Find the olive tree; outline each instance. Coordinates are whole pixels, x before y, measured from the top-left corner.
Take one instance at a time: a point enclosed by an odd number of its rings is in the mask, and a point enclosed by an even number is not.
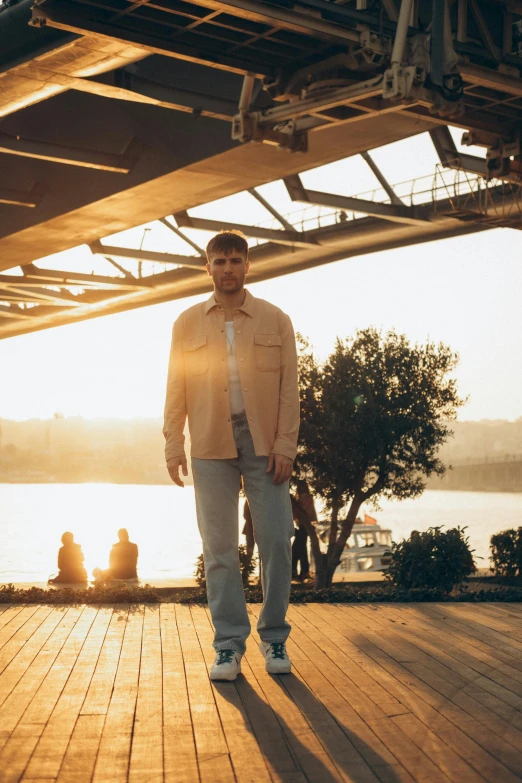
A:
[[[448,423],[455,418],[457,410],[465,401],[458,396],[455,379],[451,377],[459,357],[443,344],[412,345],[405,336],[392,331],[383,333],[373,327],[356,331],[354,338],[337,339],[333,353],[321,365],[315,358],[308,342],[300,336],[300,374],[301,424],[295,475],[292,483],[294,516],[309,531],[315,566],[317,588],[329,587],[362,503],[369,502],[375,505],[382,498],[405,499],[419,497],[425,488],[425,479],[433,474],[443,475],[445,467],[437,457],[438,448],[452,435]],[[312,501],[315,495],[322,499],[329,521],[327,548],[323,553],[313,522],[318,518]]]

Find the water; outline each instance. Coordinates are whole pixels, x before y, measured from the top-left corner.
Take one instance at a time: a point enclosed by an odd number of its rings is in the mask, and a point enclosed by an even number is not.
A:
[[[183,490],[166,485],[58,484],[0,484],[0,583],[43,583],[56,569],[56,559],[62,532],[71,530],[83,548],[88,574],[95,567],[107,567],[110,548],[120,527],[126,527],[139,548],[139,574],[142,580],[160,583],[164,580],[185,579],[193,576],[195,562],[202,549],[196,522],[193,486],[186,486]],[[492,534],[501,530],[522,525],[522,494],[427,491],[420,499],[402,502],[383,502],[381,511],[366,510],[384,527],[391,528],[394,541],[406,537],[415,529],[422,531],[431,526],[466,526],[478,567],[489,566],[489,540]]]

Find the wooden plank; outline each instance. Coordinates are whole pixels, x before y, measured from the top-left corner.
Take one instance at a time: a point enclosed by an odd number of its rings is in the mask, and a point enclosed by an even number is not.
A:
[[[163,727],[164,771],[165,783],[198,783],[199,777],[194,736],[181,646],[176,621],[175,610],[173,604],[161,604],[160,609],[160,622],[163,668]]]
[[[2,783],[18,782],[25,769],[71,671],[80,651],[85,638],[97,613],[97,609],[86,607],[42,684],[33,698],[0,754],[0,767],[5,779]]]
[[[33,617],[24,626],[3,649],[1,654],[5,652],[10,661],[0,676],[0,705],[4,702],[22,677],[32,662],[63,618],[67,611],[62,608],[56,608],[50,611],[44,610],[45,620],[40,623],[41,616],[34,615],[34,622],[39,625],[35,630],[30,627]],[[14,646],[11,649],[11,642]]]
[[[310,607],[291,607],[289,618],[293,626],[292,637],[330,684],[343,697],[344,703],[339,706],[326,692],[320,679],[307,676],[306,681],[336,719],[345,732],[348,731],[353,743],[380,779],[387,777],[398,780],[413,780],[412,776],[398,761],[394,753],[394,747],[387,748],[369,727],[367,722],[389,719],[395,715],[410,714],[409,709],[398,700],[388,694],[388,698],[393,700],[389,705],[388,715],[381,708],[380,690],[387,691],[329,640],[329,630],[320,631],[309,621]],[[373,693],[373,702],[362,690]],[[301,662],[298,666],[301,674],[305,674]]]
[[[509,653],[505,653],[500,643],[490,639],[484,640],[482,636],[474,632],[469,633],[470,629],[466,632],[461,625],[453,621],[445,621],[436,613],[432,613],[427,605],[424,605],[421,613],[413,607],[401,605],[401,613],[406,623],[412,617],[421,619],[430,629],[463,643],[473,648],[481,653],[486,653],[496,660],[506,664],[512,669],[522,672],[522,653],[518,659]]]
[[[59,783],[81,783],[92,778],[108,707],[114,683],[129,608],[118,604],[114,609],[87,693],[74,729],[57,779]]]
[[[395,715],[386,716],[375,703],[373,710],[367,708],[365,721],[360,721],[354,725],[347,721],[339,709],[328,695],[317,674],[313,678],[307,677],[306,680],[341,725],[350,729],[350,734],[356,738],[362,755],[366,758],[378,776],[387,767],[400,778],[408,776],[416,779],[421,768],[429,780],[446,779],[429,756],[423,759],[416,748],[412,748],[406,736],[399,742],[394,721],[400,715],[409,718],[414,717],[408,709],[397,700],[398,708]],[[326,623],[323,632],[312,631],[313,626],[309,627],[303,637],[303,645],[317,658],[318,666],[328,680],[331,689],[340,691],[341,669],[345,671],[346,655],[339,660],[340,650],[333,648],[334,657],[329,665],[324,662],[321,652],[331,632]],[[310,607],[299,607],[298,611],[289,612],[296,636],[299,625],[305,625]],[[350,698],[350,687],[339,693],[347,702]],[[381,731],[384,737],[393,737],[393,741],[389,745],[381,740]],[[359,669],[364,680],[370,679],[363,671]],[[357,676],[352,668],[352,675],[355,680]],[[335,665],[334,661],[339,661],[339,667]],[[421,745],[420,750],[427,753]],[[379,733],[374,733],[377,726]]]
[[[522,694],[522,671],[499,660],[494,654],[493,650],[487,651],[474,645],[469,644],[465,636],[446,632],[444,638],[444,650],[453,657],[468,663],[470,667],[511,689],[511,682],[515,683],[513,690],[518,693]],[[422,612],[408,612],[403,605],[398,608],[392,606],[387,606],[384,611],[388,617],[396,618],[404,630],[409,630],[410,634],[419,635],[432,641],[440,642],[440,628],[434,627]],[[492,670],[496,670],[497,674],[493,674]]]
[[[458,752],[465,752],[467,760],[472,764],[475,757],[483,766],[478,770],[487,778],[487,771],[491,766],[495,767],[494,760],[488,758],[488,753],[503,763],[502,781],[510,776],[509,769],[517,775],[520,771],[520,754],[502,738],[502,729],[510,728],[506,721],[499,728],[497,716],[493,716],[465,693],[418,663],[405,660],[399,663],[386,653],[381,638],[383,634],[374,634],[374,642],[359,639],[360,633],[357,627],[357,644],[365,648],[367,658],[360,665],[386,680],[386,686],[393,693],[402,694],[411,711],[417,713],[422,720],[424,715],[417,712],[420,707],[425,712],[424,701],[432,706],[444,717],[452,722],[451,730],[447,730],[447,724],[442,723],[442,731],[448,731],[448,743]],[[355,635],[349,623],[344,622],[345,613],[337,607],[324,606],[320,611],[335,615],[336,633],[347,634],[351,640]],[[498,768],[489,779],[496,782],[499,778]],[[430,720],[430,726],[438,725],[436,713]],[[409,689],[416,697],[406,696]],[[459,733],[462,729],[468,737]]]
[[[498,638],[502,639],[518,650],[522,650],[522,641],[518,639],[513,639],[511,633],[512,627],[510,623],[504,622],[499,618],[495,620],[479,610],[480,604],[469,604],[463,603],[456,606],[433,603],[433,607],[445,612],[450,616],[456,617],[463,622],[490,634],[494,634]]]
[[[488,629],[484,626],[474,621],[473,617],[468,616],[465,611],[455,614],[454,609],[450,604],[448,607],[449,611],[446,611],[444,606],[438,605],[433,603],[427,607],[427,611],[434,616],[436,616],[455,627],[462,628],[465,633],[484,640],[493,645],[499,646],[511,655],[520,659],[522,654],[522,643],[508,637],[506,635],[492,629]]]
[[[39,609],[37,604],[32,606],[12,606],[1,615],[0,622],[0,649],[5,644],[20,627]]]
[[[21,613],[2,629],[0,636],[3,634],[4,642],[0,651],[0,673],[4,670],[19,651],[35,631],[45,620],[51,611],[51,607],[36,607],[36,609],[27,615]]]
[[[384,624],[393,622],[392,632],[409,641],[438,660],[442,660],[451,668],[460,670],[460,663],[467,667],[469,677],[473,678],[471,672],[475,672],[486,677],[515,694],[522,697],[522,674],[515,669],[510,669],[490,656],[477,657],[472,647],[470,651],[461,643],[454,644],[451,636],[445,636],[444,645],[440,646],[440,635],[436,630],[432,631],[411,617],[408,624],[398,610],[384,606],[379,608],[379,616],[384,618]]]
[[[0,738],[0,750],[8,739],[9,733],[13,731],[50,669],[76,623],[82,612],[82,608],[72,607],[65,613],[45,644],[27,668],[23,663],[24,671],[21,678],[7,697],[0,708],[0,726],[7,735],[4,739]]]
[[[0,607],[0,629],[4,627],[8,623],[23,609],[23,605],[11,604],[2,604]]]
[[[186,677],[200,776],[203,783],[232,783],[235,779],[228,748],[221,724],[207,670],[188,606],[177,604],[175,608],[176,617],[184,662]]]
[[[33,777],[57,777],[94,671],[113,611],[113,607],[100,607],[71,673],[38,742],[22,780],[27,780]]]
[[[271,777],[255,736],[247,714],[236,687],[235,683],[221,682],[215,682],[211,684],[217,708],[230,754],[231,763],[238,783],[248,783],[253,780],[257,783],[270,783]],[[200,643],[202,655],[209,671],[215,658],[215,653],[212,646],[213,636],[213,631],[204,608],[200,606],[191,606],[191,614],[196,632]]]
[[[488,616],[492,618],[507,622],[510,628],[522,630],[522,608],[521,604],[511,603],[504,605],[500,603],[479,603],[482,616]]]
[[[377,678],[380,678],[388,689],[399,696],[417,716],[461,755],[487,779],[495,783],[500,779],[517,780],[505,767],[497,763],[483,748],[497,750],[499,758],[512,759],[515,769],[519,768],[521,754],[515,755],[512,748],[501,740],[498,748],[498,738],[488,732],[474,719],[453,705],[445,706],[445,702],[422,681],[407,671],[403,671],[401,666],[382,653],[377,647],[373,650],[368,647],[368,659],[360,661],[362,665]],[[335,628],[326,626],[325,630],[342,650],[344,645],[340,631],[346,632],[336,613],[335,620]],[[320,612],[323,607],[313,607],[314,611]],[[478,742],[471,741],[470,737],[474,737]],[[453,692],[450,685],[448,691]],[[320,629],[320,623],[316,623]]]
[[[270,773],[273,779],[287,783],[307,783],[294,754],[286,739],[277,715],[268,700],[253,672],[253,666],[263,673],[264,662],[258,650],[254,650],[255,645],[249,640],[246,654],[242,660],[243,675],[236,680],[235,685]],[[205,611],[209,625],[211,626],[210,612],[207,607]],[[293,728],[298,734],[301,730],[299,724],[294,724]],[[304,731],[309,731],[307,724],[303,721],[305,727]]]
[[[103,715],[107,713],[109,702],[112,693],[122,645],[128,614],[128,606],[118,604],[114,609],[108,629],[104,639],[93,676],[79,715]],[[90,725],[96,725],[92,721]]]
[[[160,604],[145,605],[145,611],[143,627],[142,648],[135,718],[129,768],[129,783],[162,783],[163,779],[162,671],[160,625]]]
[[[103,713],[91,715],[80,714],[75,726],[57,778],[57,783],[84,783],[91,780],[105,718]],[[30,783],[34,783],[33,778]]]
[[[522,696],[495,681],[478,673],[466,664],[454,659],[444,651],[441,646],[417,639],[414,641],[406,632],[388,622],[386,626],[387,636],[392,638],[396,645],[406,651],[411,651],[414,659],[439,675],[451,679],[461,688],[466,689],[470,683],[491,694],[501,701],[518,709],[522,709]],[[375,619],[376,611],[374,610],[372,620],[374,629],[382,633],[383,625]],[[360,607],[356,607],[360,617],[365,617],[360,611]]]
[[[287,647],[293,661],[293,674],[279,677],[272,677],[264,670],[264,659],[258,654],[255,660],[255,672],[270,699],[274,699],[273,706],[282,724],[283,730],[307,779],[324,780],[347,780],[374,781],[378,780],[351,742],[325,707],[314,695],[312,691],[301,676],[300,667],[306,665],[308,659],[292,639],[288,639]],[[305,729],[301,731],[294,731],[296,711]],[[259,617],[261,606],[253,604],[250,608],[255,617]],[[277,703],[276,688],[286,697]],[[253,630],[252,635],[258,644],[259,640],[257,632]],[[354,774],[351,778],[349,770]]]
[[[127,778],[137,697],[142,644],[142,632],[144,612],[144,607],[131,607],[125,625],[124,637],[114,684],[114,689],[111,696],[100,742],[92,783],[127,783]]]

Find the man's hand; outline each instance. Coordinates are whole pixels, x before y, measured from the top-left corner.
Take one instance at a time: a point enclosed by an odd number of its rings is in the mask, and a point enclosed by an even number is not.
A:
[[[173,457],[167,461],[167,468],[170,476],[173,482],[179,486],[184,488],[184,484],[179,474],[179,468],[181,465],[183,476],[188,477],[187,462],[186,458],[183,454],[183,456]]]
[[[274,469],[274,476],[273,483],[277,485],[289,480],[293,469],[293,460],[283,455],[271,453],[268,459],[267,473]]]

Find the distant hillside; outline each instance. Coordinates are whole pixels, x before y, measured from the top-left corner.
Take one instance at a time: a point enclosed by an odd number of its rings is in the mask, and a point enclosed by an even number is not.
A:
[[[44,481],[48,480],[72,482],[98,481],[122,483],[170,483],[164,460],[163,420],[146,418],[124,419],[85,419],[81,416],[65,418],[58,414],[51,420],[32,419],[25,421],[0,420],[0,481]],[[489,461],[509,455],[522,455],[522,417],[514,422],[504,421],[452,422],[451,427],[455,434],[440,452],[441,459],[447,464],[458,465],[471,459]]]
[[[440,451],[440,456],[443,461],[449,463],[456,463],[471,460],[490,460],[507,455],[522,455],[522,417],[513,422],[502,420],[487,420],[463,422],[452,422],[449,427],[454,431],[454,435]]]
[[[97,482],[166,484],[171,483],[165,464],[162,419],[85,419],[81,417],[65,418],[58,416],[49,420],[34,419],[18,422],[0,418],[0,481],[18,481]]]

